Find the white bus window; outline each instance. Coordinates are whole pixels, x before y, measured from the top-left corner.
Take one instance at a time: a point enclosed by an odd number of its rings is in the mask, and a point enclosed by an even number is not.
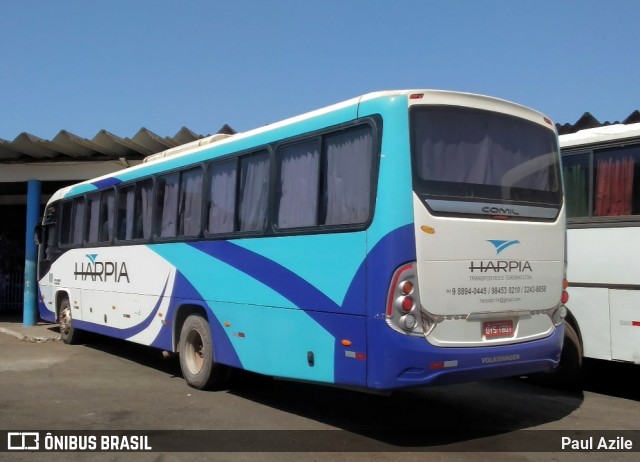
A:
[[[567,209],[567,216],[568,218],[589,216],[589,153],[576,154],[578,155],[565,156],[563,160],[563,171],[565,186]]]
[[[235,230],[236,185],[237,169],[237,164],[235,159],[232,160],[214,164],[209,169],[209,189],[207,226],[206,230],[208,234],[212,234],[229,233]]]
[[[640,213],[640,204],[636,198],[640,192],[640,181],[636,173],[640,160],[640,146],[634,146],[596,151],[594,155],[594,217],[635,215]]]
[[[277,227],[282,228],[290,228],[316,226],[318,210],[318,190],[320,161],[319,138],[304,142],[286,146],[278,150],[278,159],[280,171],[276,201],[277,205]]]
[[[327,136],[325,143],[326,148],[324,185],[323,189],[324,219],[321,224],[329,225],[356,224],[364,223],[369,219],[370,213],[373,155],[373,142],[372,131],[369,126],[364,126],[342,132],[338,134]]]
[[[267,200],[268,196],[270,171],[269,164],[269,155],[267,151],[263,151],[258,153],[242,157],[240,160],[240,173],[239,208],[238,215],[240,231],[252,231],[261,230],[266,226],[267,210]]]

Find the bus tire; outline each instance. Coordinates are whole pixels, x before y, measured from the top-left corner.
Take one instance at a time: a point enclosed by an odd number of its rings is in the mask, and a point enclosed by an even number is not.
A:
[[[80,341],[81,334],[80,330],[74,327],[71,305],[68,296],[64,296],[60,303],[58,321],[62,341],[66,344],[76,344]]]
[[[534,382],[542,385],[565,389],[575,388],[579,383],[583,374],[583,351],[580,339],[576,331],[573,326],[565,321],[564,326],[564,338],[560,361],[558,368],[546,373],[536,374],[531,377]]]
[[[214,362],[214,353],[211,332],[208,322],[200,315],[190,315],[185,320],[181,330],[179,345],[179,357],[182,373],[188,385],[197,389],[218,389],[223,387],[226,383],[228,375],[228,367]]]

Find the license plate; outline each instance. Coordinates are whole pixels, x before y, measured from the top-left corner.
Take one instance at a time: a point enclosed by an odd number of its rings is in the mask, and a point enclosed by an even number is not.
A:
[[[496,338],[503,337],[509,337],[513,336],[514,332],[514,325],[512,320],[502,320],[498,321],[489,321],[483,322],[483,334],[486,339]]]

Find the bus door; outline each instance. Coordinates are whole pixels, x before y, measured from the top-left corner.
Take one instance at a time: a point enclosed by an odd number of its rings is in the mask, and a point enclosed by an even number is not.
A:
[[[53,289],[55,282],[54,274],[50,271],[53,261],[60,255],[60,251],[56,245],[55,226],[55,222],[48,222],[37,226],[35,232],[35,239],[38,246],[37,278],[39,282],[39,288],[41,300],[50,311],[55,311],[53,295]]]

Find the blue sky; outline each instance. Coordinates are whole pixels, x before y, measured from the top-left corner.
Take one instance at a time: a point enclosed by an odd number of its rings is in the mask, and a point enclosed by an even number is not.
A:
[[[640,56],[637,37],[640,1],[633,0],[438,0],[222,0],[55,0],[0,0],[0,139],[12,140],[23,131],[51,140],[62,128],[89,139],[103,128],[121,137],[132,137],[143,126],[162,136],[172,136],[184,125],[199,134],[213,134],[225,123],[244,131],[375,90],[409,88],[432,88],[476,92],[511,100],[540,110],[557,122],[574,122],[587,110],[601,121],[621,120],[640,107]]]

